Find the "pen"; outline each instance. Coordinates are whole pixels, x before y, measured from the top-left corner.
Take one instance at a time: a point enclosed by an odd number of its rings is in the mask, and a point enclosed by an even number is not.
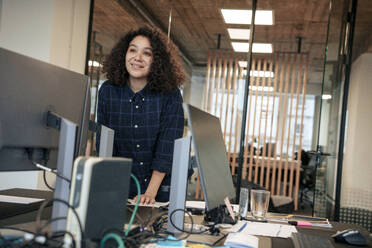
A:
[[[245,222],[239,229],[237,232],[242,232],[240,231],[244,230],[245,226],[246,228],[247,222]]]
[[[328,223],[314,223],[303,221],[288,221],[288,225],[289,224],[296,226],[308,226],[319,227],[332,228],[332,225]]]
[[[296,226],[313,226],[313,224],[309,222],[303,221],[288,221],[288,224]]]

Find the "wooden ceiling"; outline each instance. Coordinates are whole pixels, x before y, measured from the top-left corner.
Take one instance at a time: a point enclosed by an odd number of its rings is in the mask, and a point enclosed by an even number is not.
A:
[[[167,33],[170,10],[172,10],[171,38],[179,48],[186,62],[191,66],[202,66],[206,64],[208,50],[217,48],[218,40],[218,34],[222,34],[220,48],[232,50],[230,38],[226,29],[230,27],[248,28],[250,26],[240,25],[226,25],[220,12],[220,8],[237,9],[251,9],[251,0],[127,0],[94,0],[93,30],[95,35],[95,41],[102,45],[104,54],[107,54],[121,35],[146,23],[150,23],[157,26]],[[328,21],[329,5],[330,0],[257,0],[257,10],[274,10],[274,26],[256,26],[254,42],[272,43],[274,52],[298,52],[298,37],[302,37],[301,52],[310,53],[310,83],[321,83]],[[257,54],[253,56],[261,56]]]

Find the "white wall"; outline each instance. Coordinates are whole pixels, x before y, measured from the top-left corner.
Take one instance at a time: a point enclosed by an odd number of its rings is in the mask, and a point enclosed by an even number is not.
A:
[[[84,73],[86,56],[88,32],[90,0],[54,0],[53,23],[51,33],[50,63],[66,68],[79,73]]]
[[[192,105],[201,109],[205,106],[203,106],[204,96],[204,92],[206,71],[206,67],[193,67],[192,72],[190,95],[190,96],[187,103],[191,104]]]
[[[344,159],[342,176],[341,207],[354,207],[372,210],[372,182],[371,178],[372,172],[372,132],[371,128],[372,118],[372,85],[371,81],[372,75],[372,53],[365,53],[360,56],[352,65],[348,103],[348,114],[345,147]]]
[[[2,7],[0,10],[0,46],[7,49],[69,69],[84,74],[86,49],[88,32],[90,0],[2,0]]]
[[[3,0],[0,16],[0,47],[8,49],[44,61],[49,62],[50,57],[51,35],[54,1],[46,0]]]
[[[0,0],[0,47],[35,58],[80,73],[84,73],[86,54],[88,32],[90,0]],[[0,189],[19,187],[24,188],[45,188],[41,174],[36,171],[30,171],[28,172],[4,172],[0,173]],[[55,179],[51,176],[48,181]]]

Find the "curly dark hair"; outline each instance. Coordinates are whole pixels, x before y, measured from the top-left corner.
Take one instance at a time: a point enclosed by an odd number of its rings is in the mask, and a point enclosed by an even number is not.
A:
[[[117,85],[122,86],[128,83],[129,75],[125,65],[125,57],[130,43],[136,36],[143,36],[149,39],[152,49],[153,59],[148,77],[148,82],[150,90],[160,92],[169,92],[181,86],[185,79],[185,75],[179,59],[177,47],[171,42],[167,43],[167,37],[159,30],[157,28],[145,26],[136,30],[132,30],[125,34],[114,47],[111,52],[107,57],[103,64],[103,71],[111,83]]]

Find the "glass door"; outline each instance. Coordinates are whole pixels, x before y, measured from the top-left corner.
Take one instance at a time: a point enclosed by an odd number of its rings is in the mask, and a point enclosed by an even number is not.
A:
[[[338,1],[330,0],[330,7],[325,60],[322,87],[322,95],[321,99],[317,146],[317,151],[315,155],[316,173],[316,182],[314,196],[314,202],[313,215],[328,218],[333,220],[335,217],[335,208],[339,200],[337,194],[339,187],[340,179],[338,176],[339,160],[340,156],[339,152],[340,142],[343,148],[343,139],[341,143],[340,138],[344,132],[344,128],[345,121],[341,120],[347,116],[343,104],[346,104],[344,98],[346,67],[345,60],[350,51],[347,49],[350,27],[347,22],[350,0],[340,0]]]

